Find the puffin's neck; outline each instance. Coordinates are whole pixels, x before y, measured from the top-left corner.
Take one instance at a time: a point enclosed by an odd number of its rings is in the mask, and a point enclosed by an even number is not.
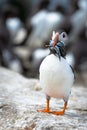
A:
[[[61,60],[61,55],[59,55],[55,52],[54,51],[50,51],[49,55],[53,54],[54,55],[60,60]]]

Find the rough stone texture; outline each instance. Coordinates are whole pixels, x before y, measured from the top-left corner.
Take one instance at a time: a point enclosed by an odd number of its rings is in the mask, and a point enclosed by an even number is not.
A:
[[[72,92],[70,97],[67,109],[64,116],[57,116],[50,114],[38,113],[37,110],[45,107],[45,97],[41,90],[39,89],[40,87],[38,80],[34,79],[27,79],[16,73],[5,69],[4,68],[0,68],[0,130],[87,130],[87,88],[82,86],[78,86],[74,85],[73,89],[72,87]],[[51,108],[54,110],[58,109],[62,109],[63,104],[62,100],[55,99],[51,99]]]

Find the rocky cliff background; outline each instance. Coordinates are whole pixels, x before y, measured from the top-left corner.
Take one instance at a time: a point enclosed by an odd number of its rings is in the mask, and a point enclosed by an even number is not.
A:
[[[27,77],[38,78],[38,72],[39,66],[44,57],[48,55],[49,54],[49,50],[44,46],[48,44],[51,39],[53,29],[55,31],[61,32],[64,31],[67,33],[68,37],[67,42],[65,42],[66,50],[66,56],[68,61],[74,69],[76,73],[77,78],[79,77],[81,81],[85,83],[85,81],[84,76],[87,71],[87,9],[86,4],[87,6],[87,1],[85,0],[54,0],[56,1],[50,0],[21,0],[8,0],[1,0],[0,3],[0,65],[20,73]]]

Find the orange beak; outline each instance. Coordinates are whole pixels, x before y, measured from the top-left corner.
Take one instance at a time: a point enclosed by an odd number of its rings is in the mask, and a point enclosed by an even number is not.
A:
[[[57,45],[59,35],[57,32],[54,39],[53,47],[55,47],[56,43]]]

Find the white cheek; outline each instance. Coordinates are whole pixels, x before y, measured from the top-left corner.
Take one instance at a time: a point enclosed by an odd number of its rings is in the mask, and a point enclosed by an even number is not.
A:
[[[67,34],[63,32],[63,33],[62,32],[59,36],[59,41],[67,42],[68,38]],[[64,33],[65,37],[63,37],[63,35]]]

